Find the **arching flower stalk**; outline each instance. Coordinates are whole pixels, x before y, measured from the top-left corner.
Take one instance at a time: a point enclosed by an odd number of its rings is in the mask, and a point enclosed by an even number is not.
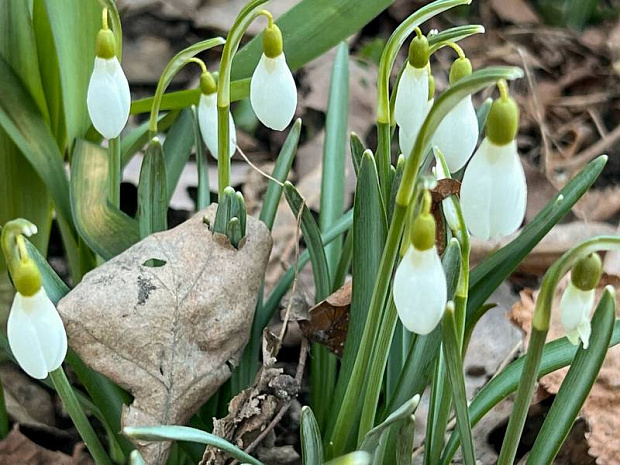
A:
[[[273,23],[273,19],[270,13],[264,10],[260,12],[267,16],[269,23],[263,34],[263,53],[257,66],[252,76],[250,88],[250,101],[257,118],[266,126],[275,130],[282,131],[289,125],[294,116],[297,104],[297,91],[295,81],[287,64],[283,48],[282,34],[278,26]]]
[[[195,59],[196,62],[200,64],[203,70],[200,80],[201,95],[197,111],[200,130],[204,142],[214,158],[218,160],[218,132],[217,87],[215,80],[202,61]],[[229,157],[233,156],[236,150],[236,130],[233,118],[229,110],[229,142],[228,147]]]
[[[588,348],[591,333],[590,316],[594,306],[596,288],[600,280],[602,268],[601,258],[596,252],[579,260],[573,268],[570,281],[562,296],[560,303],[561,322],[566,332],[567,337],[572,344],[577,345],[582,341],[584,349]]]
[[[527,189],[525,175],[517,150],[516,136],[518,131],[519,112],[516,102],[508,94],[506,83],[502,80],[498,84],[501,96],[493,102],[487,119],[486,136],[466,169],[461,186],[461,203],[467,226],[473,236],[486,240],[508,235],[516,231],[523,221],[525,214]]]
[[[128,120],[130,110],[131,100],[129,85],[116,54],[116,42],[113,32],[108,28],[107,19],[107,9],[103,10],[103,28],[97,33],[96,44],[96,55],[93,71],[90,80],[87,93],[87,108],[94,127],[104,138],[113,139],[118,137]]]
[[[407,64],[398,84],[394,108],[394,118],[399,130],[399,140],[401,151],[405,157],[409,156],[418,133],[428,112],[429,90],[429,49],[428,40],[422,34],[419,28],[416,28],[416,37],[411,41]]]
[[[424,196],[422,211],[411,225],[408,249],[396,271],[394,278],[393,291],[394,302],[401,322],[408,330],[421,335],[430,333],[441,320],[446,307],[447,297],[447,290],[446,279],[442,264],[435,246],[435,221],[430,212],[431,199],[428,190]]]
[[[37,379],[45,379],[49,373],[60,367],[66,355],[67,349],[67,338],[64,326],[56,309],[43,288],[41,275],[36,265],[28,255],[23,234],[29,236],[37,232],[36,226],[24,220],[17,220],[6,225],[2,235],[2,246],[16,291],[9,315],[7,326],[7,335],[11,350],[21,368],[30,376]]]
[[[440,123],[433,136],[432,144],[440,149],[447,162],[450,172],[455,172],[461,169],[467,162],[473,153],[478,140],[479,130],[477,117],[470,94],[453,107]],[[472,73],[472,68],[470,60],[466,58],[461,48],[455,44],[449,44],[458,52],[459,56],[453,63],[450,70],[449,81],[451,85]]]

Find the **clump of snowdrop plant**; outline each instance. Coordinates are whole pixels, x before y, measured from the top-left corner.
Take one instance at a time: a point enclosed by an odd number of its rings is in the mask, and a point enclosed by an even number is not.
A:
[[[435,246],[436,223],[430,212],[430,194],[427,190],[424,195],[424,200],[421,213],[416,217],[410,228],[410,236],[406,242],[406,251],[395,273],[393,288],[393,296],[400,320],[409,331],[422,335],[430,333],[441,320],[446,306],[447,294],[446,280],[442,264]]]
[[[21,220],[17,221],[26,223],[19,234],[3,234],[2,244],[4,253],[8,260],[13,281],[16,291],[7,322],[7,334],[10,347],[20,367],[30,376],[37,379],[45,379],[49,373],[59,368],[65,357],[67,350],[67,337],[61,318],[42,285],[41,275],[36,265],[29,256],[25,244],[24,235],[29,236],[37,232],[36,226]],[[12,225],[7,225],[10,232]]]
[[[251,78],[250,93],[250,102],[257,117],[265,126],[278,131],[284,130],[290,123],[294,116],[297,104],[297,91],[294,79],[286,61],[285,55],[283,51],[283,43],[282,34],[278,26],[274,24],[271,14],[264,12],[269,22],[263,33],[263,52]]]
[[[525,214],[527,189],[524,171],[517,150],[516,138],[519,122],[519,109],[514,99],[508,95],[506,83],[499,82],[500,97],[493,102],[489,111],[486,128],[486,136],[466,168],[461,187],[461,199],[463,212],[468,228],[472,235],[481,239],[493,239],[511,234],[517,230],[523,221]]]
[[[591,333],[590,316],[594,306],[596,288],[600,280],[602,269],[601,258],[596,252],[579,260],[573,267],[569,283],[562,296],[560,303],[561,321],[566,333],[567,337],[572,344],[577,345],[581,341],[585,350],[588,348]]]
[[[129,85],[116,54],[117,46],[113,32],[108,28],[107,15],[107,9],[103,11],[103,26],[96,38],[96,56],[93,70],[88,87],[87,100],[88,113],[95,128],[102,136],[108,139],[113,139],[118,137],[128,120],[130,110],[131,100]]]

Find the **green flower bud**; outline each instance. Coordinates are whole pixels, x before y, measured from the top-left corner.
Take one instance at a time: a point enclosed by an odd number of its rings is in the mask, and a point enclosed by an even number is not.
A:
[[[410,236],[411,242],[416,249],[422,251],[432,248],[435,244],[436,224],[433,216],[427,212],[422,213],[414,220],[410,230]]]
[[[592,253],[592,254],[579,260],[572,269],[571,280],[574,286],[581,290],[586,291],[594,289],[599,283],[602,271],[602,261],[600,257],[597,253]]]
[[[409,49],[409,62],[413,67],[418,68],[424,68],[427,64],[429,60],[429,46],[427,38],[424,36],[417,36],[411,41]]]
[[[217,85],[214,78],[212,74],[208,72],[201,74],[200,81],[200,88],[202,93],[206,95],[211,95],[217,91]]]
[[[269,58],[276,58],[282,53],[283,49],[283,44],[282,33],[277,25],[274,24],[265,28],[263,36],[263,51],[265,55]]]
[[[513,141],[517,134],[519,126],[519,109],[515,100],[509,96],[503,96],[494,101],[489,111],[486,126],[486,136],[493,144],[501,146],[505,145]]]
[[[116,54],[116,45],[115,38],[113,32],[109,29],[101,29],[98,33],[96,39],[96,54],[99,58],[108,59],[113,58]]]
[[[27,258],[22,260],[12,275],[14,285],[18,292],[23,296],[30,297],[36,294],[40,290],[42,283],[41,275],[35,263],[31,259]]]
[[[472,66],[470,61],[468,58],[462,57],[455,60],[451,66],[449,76],[449,82],[451,86],[459,80],[472,74]]]
[[[435,81],[434,76],[430,73],[429,72],[428,79],[428,100],[430,100],[434,97],[435,91]]]

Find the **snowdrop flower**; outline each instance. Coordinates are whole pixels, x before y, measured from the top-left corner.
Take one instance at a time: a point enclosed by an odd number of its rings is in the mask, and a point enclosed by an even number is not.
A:
[[[395,273],[393,288],[393,296],[398,315],[402,323],[409,331],[422,335],[430,333],[442,319],[447,300],[447,285],[443,267],[435,246],[435,222],[433,217],[430,213],[430,195],[427,191],[425,198],[425,205],[422,212],[414,221],[410,230],[410,244]]]
[[[283,50],[282,34],[278,26],[273,23],[273,19],[268,15],[269,25],[264,31],[263,38],[263,53],[251,79],[250,90],[250,99],[253,110],[260,121],[269,128],[280,131],[284,130],[289,124],[294,116],[297,104],[297,91],[295,81],[287,64]]]
[[[215,159],[218,159],[218,131],[217,86],[213,77],[206,69],[201,76],[200,81],[200,88],[202,93],[199,101],[198,110],[198,120],[201,133],[205,144]],[[232,157],[236,150],[237,141],[236,136],[236,129],[232,116],[229,111],[229,156]]]
[[[34,262],[28,257],[23,235],[14,236],[17,244],[6,244],[12,240],[7,238],[3,233],[3,247],[16,291],[9,315],[7,326],[8,341],[14,356],[22,369],[30,376],[37,379],[45,379],[49,373],[60,367],[66,355],[67,349],[67,339],[65,329],[59,314],[43,288],[40,272]],[[31,229],[24,228],[20,231],[27,235],[37,231],[33,224]],[[15,258],[6,253],[9,248],[17,251]]]
[[[429,47],[427,39],[422,35],[420,29],[416,28],[416,37],[411,41],[408,60],[397,87],[394,109],[394,119],[399,128],[399,139],[401,151],[405,157],[409,156],[418,133],[428,112],[429,88],[429,69],[428,65],[429,53]]]
[[[440,123],[433,136],[432,144],[438,147],[446,159],[450,172],[456,172],[464,166],[471,156],[477,144],[479,131],[477,118],[471,96],[467,96],[453,107]],[[452,64],[450,72],[450,85],[462,78],[471,75],[472,69],[470,60],[462,56]]]
[[[577,345],[582,341],[584,349],[588,349],[591,332],[590,321],[590,314],[594,306],[595,296],[595,291],[601,276],[602,265],[600,256],[594,253],[578,261],[573,268],[570,281],[560,300],[561,322],[566,332],[567,337],[572,344]]]
[[[107,27],[107,11],[104,11],[104,21],[103,28],[99,31],[96,41],[96,56],[93,71],[90,80],[87,93],[87,106],[90,118],[95,128],[104,138],[111,139],[118,137],[128,120],[131,101],[129,86],[127,79],[116,56],[116,45],[114,35]]]
[[[527,186],[524,171],[520,161],[515,138],[518,130],[519,111],[516,103],[507,93],[506,82],[500,81],[498,85],[502,97],[493,102],[487,119],[486,136],[466,169],[461,186],[461,205],[467,226],[472,235],[484,240],[508,235],[516,231],[521,224],[525,215]]]

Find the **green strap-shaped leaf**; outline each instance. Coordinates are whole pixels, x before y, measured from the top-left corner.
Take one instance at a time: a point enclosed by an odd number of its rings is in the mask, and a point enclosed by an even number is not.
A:
[[[344,208],[344,195],[346,144],[349,100],[349,62],[348,45],[343,42],[338,46],[332,71],[325,128],[325,137],[323,151],[320,206],[319,215],[319,226],[323,232],[342,216]],[[333,277],[342,248],[342,242],[337,240],[324,247],[330,273]]]
[[[286,199],[295,217],[300,217],[301,227],[310,257],[316,289],[315,294],[315,299],[317,302],[326,298],[330,293],[330,284],[329,271],[319,228],[312,214],[308,208],[300,194],[290,182],[286,181],[284,184],[284,191]]]
[[[279,203],[281,198],[283,187],[280,183],[285,183],[293,163],[296,153],[301,131],[302,123],[301,119],[297,119],[293,125],[281,149],[272,173],[272,177],[278,182],[270,181],[264,197],[259,219],[271,230],[274,223]]]
[[[523,259],[562,218],[570,211],[573,206],[596,180],[608,160],[606,156],[600,156],[584,167],[523,229],[518,237],[483,261],[473,269],[470,275],[470,281],[467,314],[466,333],[471,331],[478,320],[484,312],[478,311],[496,288],[507,278]]]
[[[310,407],[304,406],[301,411],[300,420],[300,429],[302,456],[302,465],[310,465],[321,464],[323,461],[323,451],[321,435],[318,424]]]
[[[366,149],[358,135],[354,132],[350,132],[350,149],[354,168],[356,176],[360,175],[359,174],[359,170],[362,162],[362,155]]]
[[[138,189],[138,217],[139,221],[140,237],[144,238],[153,233],[163,231],[167,229],[167,209],[168,211],[166,174],[163,150],[162,146],[158,138],[153,138],[148,147],[145,153],[141,168]]]
[[[149,121],[144,122],[122,138],[121,145],[121,166],[124,168],[135,154],[143,148],[149,141]],[[158,119],[158,128],[160,131],[164,131],[170,128],[180,113],[177,111],[172,111],[165,114],[160,115]]]
[[[119,254],[140,240],[138,223],[133,219],[111,205],[107,201],[108,160],[107,151],[100,146],[78,139],[73,153],[71,175],[71,197],[74,221],[77,229],[90,248],[106,260],[110,259]]]
[[[485,414],[515,391],[520,383],[525,357],[521,357],[509,365],[481,389],[470,404],[469,411],[472,428],[480,421]],[[541,361],[538,372],[538,379],[570,364],[575,358],[578,348],[570,343],[567,338],[563,337],[545,344]],[[455,431],[451,436],[444,450],[441,463],[449,464],[460,443],[459,433]],[[613,333],[608,346],[612,347],[620,343],[620,320],[616,319],[614,324]],[[600,332],[605,319],[601,318],[596,321],[601,323],[592,326],[593,335]]]
[[[166,169],[167,199],[167,203],[169,203],[179,182],[182,172],[189,158],[194,142],[194,124],[190,108],[182,111],[179,115],[168,133],[163,145],[163,151],[165,155]]]
[[[131,438],[146,441],[179,441],[194,442],[209,445],[217,448],[225,452],[242,463],[253,465],[263,465],[261,462],[238,448],[229,442],[219,437],[201,430],[183,426],[161,425],[163,426],[145,427],[125,427],[122,432]]]
[[[605,290],[592,320],[593,333],[590,339],[591,343],[587,350],[580,345],[561,386],[538,434],[527,463],[532,465],[544,463],[552,463],[569,433],[598,375],[606,355],[613,331],[616,311],[615,304],[615,290],[610,286]]]
[[[69,196],[69,186],[63,163],[63,157],[58,148],[55,139],[45,121],[35,101],[4,59],[0,57],[0,112],[0,125],[27,159],[39,176],[45,183],[53,197],[58,214],[67,219],[71,219],[71,210]]]
[[[368,453],[363,451],[356,451],[326,462],[325,465],[370,465],[372,460],[372,456]]]
[[[394,425],[402,422],[408,420],[415,411],[419,403],[420,399],[420,395],[416,395],[405,402],[382,422],[369,431],[366,435],[359,448],[368,452],[373,452],[379,443],[380,438],[384,431]]]

